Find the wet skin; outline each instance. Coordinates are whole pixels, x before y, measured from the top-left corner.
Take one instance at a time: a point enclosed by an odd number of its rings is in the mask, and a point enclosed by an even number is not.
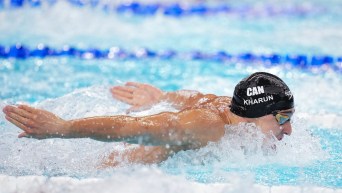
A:
[[[204,94],[194,91],[188,91],[164,92],[157,88],[150,85],[132,82],[128,82],[123,86],[115,86],[110,90],[114,98],[131,105],[131,108],[127,111],[137,111],[148,108],[161,101],[167,101],[180,111],[176,113],[168,112],[164,112],[159,114],[142,117],[118,116],[92,117],[67,121],[62,119],[50,112],[25,105],[13,106],[7,106],[2,110],[6,115],[6,119],[24,131],[18,137],[30,137],[39,139],[55,137],[62,138],[76,138],[87,137],[104,141],[139,141],[141,145],[146,145],[151,147],[149,148],[143,147],[126,156],[129,161],[143,160],[146,155],[150,155],[151,159],[142,163],[152,163],[159,162],[167,158],[171,154],[178,151],[203,147],[210,141],[218,141],[224,136],[226,124],[237,124],[243,122],[255,123],[266,136],[274,135],[278,140],[282,139],[284,135],[290,135],[292,131],[291,124],[289,121],[280,126],[273,115],[269,115],[253,119],[240,117],[230,112],[229,107],[231,101],[230,97],[222,96],[218,96],[211,94]],[[113,158],[106,162],[107,165],[115,165]]]

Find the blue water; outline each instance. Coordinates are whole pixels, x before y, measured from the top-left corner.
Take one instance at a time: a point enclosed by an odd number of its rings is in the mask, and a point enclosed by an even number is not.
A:
[[[3,85],[0,94],[0,108],[6,104],[25,103],[49,110],[66,119],[100,115],[112,115],[123,114],[128,106],[111,98],[108,90],[111,85],[118,85],[130,80],[153,84],[164,90],[192,89],[207,93],[231,96],[235,85],[242,78],[255,71],[266,71],[276,74],[286,81],[295,95],[296,112],[293,122],[294,130],[293,135],[277,143],[277,155],[265,156],[258,150],[253,154],[246,154],[229,140],[234,138],[227,136],[220,142],[198,150],[181,152],[157,166],[140,166],[152,171],[156,168],[166,174],[185,176],[186,181],[195,181],[206,184],[219,183],[233,183],[232,176],[241,179],[248,179],[254,184],[271,185],[316,186],[342,189],[342,177],[341,156],[342,122],[340,118],[342,110],[342,78],[339,72],[319,70],[311,71],[285,65],[269,66],[259,63],[196,61],[184,59],[162,60],[158,59],[108,60],[84,60],[68,57],[55,57],[57,58],[0,59],[0,85]],[[340,14],[336,9],[341,5],[336,1],[329,6],[324,4],[324,11],[300,16],[282,15],[275,17],[260,16],[256,17],[245,17],[221,15],[215,16],[175,18],[158,15],[146,18],[135,16],[124,16],[86,8],[77,8],[62,2],[52,7],[35,9],[27,8],[0,11],[0,43],[7,45],[22,43],[33,46],[42,43],[57,47],[67,44],[87,48],[93,46],[103,48],[118,46],[131,50],[143,47],[147,47],[155,50],[172,49],[179,51],[212,51],[223,50],[233,53],[246,52],[342,56],[342,51],[337,47],[342,44],[342,24]],[[119,177],[117,169],[95,169],[100,159],[114,149],[122,150],[123,146],[119,143],[105,143],[87,139],[50,139],[46,140],[16,139],[19,129],[7,123],[1,113],[0,118],[0,174],[8,176],[68,176],[77,179]],[[172,109],[163,103],[153,109],[132,115],[141,116]],[[122,170],[133,179],[139,177],[140,173],[128,166]],[[249,141],[244,138],[242,144],[259,147],[255,141]],[[165,184],[171,184],[173,180],[166,180]],[[297,4],[289,0],[288,4]]]

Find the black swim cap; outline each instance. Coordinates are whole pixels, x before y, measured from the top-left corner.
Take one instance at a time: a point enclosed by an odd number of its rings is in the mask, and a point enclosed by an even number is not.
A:
[[[286,84],[278,77],[272,74],[264,72],[256,72],[240,81],[236,86],[234,92],[230,108],[231,112],[242,117],[252,118],[256,118],[264,116],[270,114],[275,111],[279,110],[283,110],[290,109],[294,107],[294,101],[293,96],[290,90]]]

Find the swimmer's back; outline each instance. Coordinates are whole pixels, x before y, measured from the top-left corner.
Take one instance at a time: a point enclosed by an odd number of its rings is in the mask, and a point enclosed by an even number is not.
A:
[[[231,103],[232,98],[231,97],[223,96],[218,96],[211,94],[208,94],[197,97],[193,102],[192,100],[192,106],[190,106],[184,109],[184,110],[197,109],[206,109],[210,110],[221,117],[225,122],[230,122],[228,121],[227,120],[227,111],[230,111],[229,108],[230,110],[229,106]]]

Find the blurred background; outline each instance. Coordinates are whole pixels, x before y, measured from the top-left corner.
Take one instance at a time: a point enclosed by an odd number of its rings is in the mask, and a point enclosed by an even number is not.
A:
[[[128,106],[111,98],[109,87],[131,81],[137,81],[153,84],[164,90],[192,89],[207,93],[230,96],[239,80],[256,71],[265,71],[275,74],[284,80],[294,93],[296,113],[293,119],[294,134],[277,143],[277,155],[264,156],[260,150],[260,144],[249,136],[226,136],[219,142],[198,150],[181,152],[159,165],[149,166],[129,166],[121,168],[97,169],[98,164],[112,151],[122,151],[128,147],[120,143],[105,143],[87,139],[49,139],[45,140],[17,139],[19,129],[7,122],[1,112],[0,117],[0,192],[46,191],[51,192],[90,192],[102,188],[109,191],[120,190],[130,192],[178,192],[180,187],[189,192],[212,192],[289,191],[306,192],[341,191],[342,182],[341,153],[342,78],[341,74],[342,64],[342,1],[336,0],[325,1],[321,0],[301,1],[290,0],[236,1],[165,1],[59,0],[0,0],[0,108],[8,104],[24,103],[49,110],[66,119],[78,118],[91,116],[124,114]],[[175,111],[166,104],[160,104],[149,110],[128,115],[142,116],[165,111]],[[257,150],[254,154],[246,155],[241,146]],[[133,185],[142,188],[134,190]],[[250,130],[254,128],[236,128]]]

